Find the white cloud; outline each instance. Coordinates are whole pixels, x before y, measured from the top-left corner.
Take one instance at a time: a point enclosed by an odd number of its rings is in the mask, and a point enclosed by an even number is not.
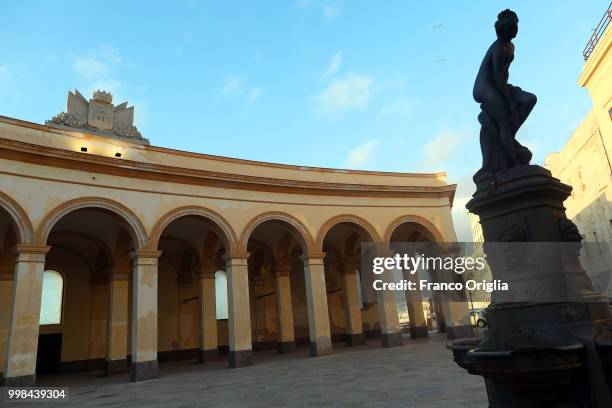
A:
[[[382,107],[380,111],[380,115],[383,116],[406,115],[412,112],[414,106],[414,102],[408,98],[401,98],[394,101],[389,104]]]
[[[342,61],[342,53],[343,52],[339,51],[333,55],[328,67],[322,76],[323,81],[324,80],[334,75],[339,69],[341,65]]]
[[[421,163],[421,167],[426,169],[441,170],[445,163],[452,155],[463,137],[460,133],[445,129],[445,130],[440,131],[436,137],[424,146],[423,151],[423,158]]]
[[[110,74],[113,68],[121,64],[122,60],[118,52],[112,48],[107,46],[100,46],[100,47],[90,50],[84,55],[77,58],[73,65],[74,71],[80,76],[90,79],[108,75]]]
[[[333,114],[341,111],[354,110],[362,110],[366,107],[371,95],[371,88],[373,81],[369,76],[365,75],[351,73],[341,78],[332,81],[316,98],[318,109],[323,112]]]
[[[323,11],[324,15],[327,20],[332,20],[339,16],[341,13],[341,7],[339,3],[337,2],[332,2],[334,3],[329,3],[324,5],[323,7]]]
[[[372,154],[379,143],[379,140],[371,140],[360,145],[350,151],[348,155],[347,162],[349,167],[353,168],[358,166],[362,164],[371,157]]]
[[[242,78],[234,76],[226,76],[221,91],[222,94],[238,94],[242,92],[244,81]]]
[[[248,103],[252,103],[256,101],[261,95],[261,90],[258,88],[251,88],[249,92],[248,101]]]

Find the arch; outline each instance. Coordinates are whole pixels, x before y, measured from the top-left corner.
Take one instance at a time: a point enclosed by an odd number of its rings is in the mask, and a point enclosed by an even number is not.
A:
[[[21,244],[31,244],[34,236],[31,222],[27,214],[19,204],[12,198],[8,195],[0,191],[0,207],[5,210],[9,217],[11,223],[17,235],[17,241]]]
[[[239,248],[244,252],[246,252],[249,238],[257,226],[267,221],[280,221],[290,225],[299,235],[297,238],[302,246],[304,253],[314,252],[312,251],[314,247],[312,237],[303,223],[293,216],[282,212],[273,211],[261,214],[251,219],[244,229],[241,235]]]
[[[417,215],[408,215],[406,216],[401,216],[392,221],[386,230],[384,237],[384,242],[389,243],[392,235],[396,228],[403,224],[408,223],[412,223],[417,224],[424,228],[430,234],[429,238],[434,242],[444,242],[444,239],[441,233],[433,223],[422,217]]]
[[[161,235],[167,226],[172,222],[182,217],[189,216],[200,216],[212,222],[213,230],[224,244],[228,252],[232,250],[236,247],[236,235],[228,222],[219,214],[212,210],[198,206],[187,206],[180,207],[170,211],[160,218],[152,230],[149,241],[148,249],[157,249]]]
[[[128,208],[122,204],[106,198],[98,197],[82,197],[84,198],[73,199],[58,206],[45,216],[40,225],[37,231],[35,239],[37,244],[43,245],[47,242],[49,234],[57,222],[62,218],[70,213],[81,209],[92,208],[99,208],[107,210],[115,214],[129,225],[130,232],[138,249],[142,249],[146,247],[147,241],[147,236],[145,228],[139,218]]]
[[[316,248],[321,251],[322,251],[324,241],[327,234],[333,227],[341,223],[348,223],[353,224],[360,228],[369,235],[369,239],[373,242],[380,242],[380,236],[377,230],[367,221],[359,216],[348,214],[341,214],[333,217],[324,223],[322,227],[319,230],[316,242]]]

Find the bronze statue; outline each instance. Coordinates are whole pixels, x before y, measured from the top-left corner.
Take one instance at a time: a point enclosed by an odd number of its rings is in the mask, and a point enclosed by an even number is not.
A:
[[[473,93],[474,99],[481,104],[481,112],[477,118],[481,124],[480,140],[483,157],[483,167],[473,176],[477,185],[485,181],[493,184],[496,173],[516,166],[529,164],[532,156],[531,152],[519,143],[515,138],[517,132],[528,116],[535,105],[537,100],[536,96],[508,83],[509,74],[508,70],[514,58],[514,44],[510,41],[517,36],[518,28],[518,16],[512,11],[507,9],[499,13],[495,26],[497,39],[489,48],[482,62],[474,84]]]

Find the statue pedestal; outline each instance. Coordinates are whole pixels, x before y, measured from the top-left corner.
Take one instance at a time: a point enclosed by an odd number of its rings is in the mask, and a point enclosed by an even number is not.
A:
[[[507,293],[493,293],[491,305],[486,310],[489,327],[482,339],[460,339],[449,344],[457,363],[471,373],[485,378],[490,407],[501,408],[532,407],[612,407],[610,379],[605,376],[610,373],[610,354],[612,334],[608,300],[592,289],[589,278],[579,263],[580,237],[574,225],[566,217],[563,202],[571,193],[571,188],[551,176],[549,171],[539,166],[525,165],[500,172],[486,184],[480,184],[473,198],[466,206],[470,212],[479,215],[485,241],[484,249],[494,278],[507,282],[510,288]]]

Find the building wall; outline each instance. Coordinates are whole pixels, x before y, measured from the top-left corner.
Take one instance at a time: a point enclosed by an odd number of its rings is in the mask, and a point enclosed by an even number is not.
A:
[[[546,157],[545,166],[561,181],[573,187],[572,194],[564,203],[567,215],[578,227],[586,243],[581,252],[581,262],[590,275],[595,284],[612,296],[612,285],[610,279],[612,272],[612,84],[612,25],[607,29],[584,66],[578,82],[583,87],[587,88],[592,99],[593,107],[587,116],[570,137],[560,152],[550,154]]]

